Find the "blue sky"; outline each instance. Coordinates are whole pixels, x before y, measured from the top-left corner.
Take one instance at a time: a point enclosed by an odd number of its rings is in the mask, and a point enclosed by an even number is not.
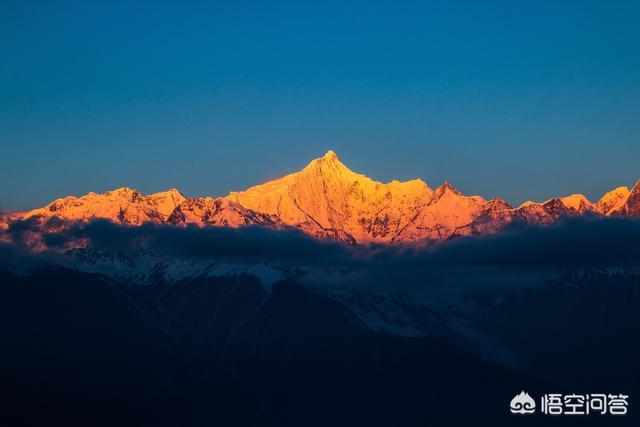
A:
[[[323,2],[40,2],[0,1],[0,141],[3,157],[0,173],[0,210],[33,208],[63,195],[106,190],[126,185],[148,193],[176,186],[189,196],[222,195],[293,171],[332,148],[350,168],[380,180],[422,178],[433,187],[447,180],[467,194],[500,195],[513,204],[581,191],[593,200],[617,185],[632,185],[640,174],[640,3],[608,1]]]

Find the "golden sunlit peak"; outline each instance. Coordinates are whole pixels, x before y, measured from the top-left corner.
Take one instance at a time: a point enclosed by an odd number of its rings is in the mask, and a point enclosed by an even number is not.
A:
[[[585,206],[590,206],[591,202],[582,194],[573,194],[560,198],[560,199],[564,205],[572,208],[578,210]]]
[[[341,169],[343,168],[348,169],[341,161],[337,154],[332,150],[328,150],[323,156],[313,159],[307,166],[307,168],[313,168],[318,167],[322,168],[328,166],[333,169]]]
[[[328,159],[335,159],[339,160],[339,158],[338,156],[333,150],[329,149],[325,154],[323,157],[323,158]]]
[[[170,188],[170,189],[149,195],[150,196],[165,196],[163,195],[179,196],[184,197],[182,193],[176,188]]]
[[[435,190],[436,193],[440,193],[451,192],[455,194],[460,195],[462,194],[447,181],[445,181],[442,185]]]

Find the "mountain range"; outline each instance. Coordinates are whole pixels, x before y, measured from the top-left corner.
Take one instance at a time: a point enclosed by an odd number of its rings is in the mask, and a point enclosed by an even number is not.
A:
[[[524,387],[533,396],[555,390],[599,390],[636,395],[640,382],[640,271],[637,244],[640,228],[638,221],[566,221],[555,227],[522,227],[489,239],[460,239],[453,244],[405,247],[397,245],[497,232],[512,223],[549,225],[566,216],[640,217],[640,186],[615,188],[593,204],[580,193],[513,207],[501,199],[466,196],[447,183],[433,189],[422,180],[378,182],[348,169],[331,150],[296,173],[222,197],[190,198],[175,189],[148,195],[129,188],[58,199],[42,208],[0,216],[0,330],[6,350],[0,357],[0,376],[7,385],[6,410],[0,412],[0,425],[120,425],[124,419],[139,425],[468,425],[482,418],[492,425],[514,425],[507,403]],[[296,228],[319,239],[284,232]],[[333,244],[320,239],[340,240],[363,246]],[[628,421],[638,426],[636,413],[629,412]]]
[[[544,225],[553,223],[562,217],[582,215],[621,216],[640,216],[640,180],[631,190],[623,186],[606,193],[597,203],[592,203],[583,194],[574,194],[541,202],[528,201],[515,208],[500,198],[488,199],[464,195],[447,182],[434,189],[420,179],[382,183],[350,170],[331,149],[323,156],[313,160],[301,170],[272,181],[221,197],[186,197],[175,188],[159,193],[144,195],[133,189],[124,187],[101,194],[89,193],[81,197],[70,196],[58,199],[43,207],[25,212],[6,214],[2,221],[4,228],[12,220],[29,218],[44,221],[55,218],[71,221],[86,221],[98,218],[133,226],[149,223],[183,225],[238,227],[254,225],[280,229],[294,227],[314,236],[354,243],[401,243],[440,240],[456,237],[495,232],[514,222]]]

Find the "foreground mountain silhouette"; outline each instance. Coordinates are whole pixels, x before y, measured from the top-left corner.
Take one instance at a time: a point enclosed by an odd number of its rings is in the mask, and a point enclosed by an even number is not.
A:
[[[91,193],[78,198],[71,196],[56,200],[45,207],[26,212],[13,214],[4,220],[35,218],[44,221],[53,217],[71,221],[86,221],[96,218],[107,219],[121,224],[138,225],[149,222],[185,225],[240,227],[248,225],[257,225],[277,228],[294,227],[319,238],[337,239],[354,243],[381,242],[408,242],[446,239],[452,237],[496,232],[515,220],[535,224],[550,224],[562,217],[589,214],[611,216],[640,216],[640,181],[630,190],[626,187],[619,187],[604,195],[600,201],[593,205],[584,195],[577,194],[551,199],[542,203],[527,202],[515,208],[499,198],[487,200],[479,196],[465,196],[447,182],[433,190],[422,180],[379,182],[350,170],[333,151],[328,151],[325,155],[312,161],[302,170],[240,192],[232,192],[226,197],[187,198],[175,189],[146,196],[133,189],[122,188],[101,194]]]

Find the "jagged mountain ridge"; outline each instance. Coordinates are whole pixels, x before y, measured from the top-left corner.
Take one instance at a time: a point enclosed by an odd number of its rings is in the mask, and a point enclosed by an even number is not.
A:
[[[109,219],[124,224],[139,225],[145,222],[164,222],[179,205],[187,199],[178,190],[174,189],[145,196],[136,190],[125,187],[124,187],[101,194],[91,192],[81,197],[70,196],[56,200],[46,206],[18,215],[22,218],[35,217],[58,217],[69,220],[79,220],[84,221],[95,218]]]
[[[331,149],[323,156],[312,161],[302,170],[240,192],[232,192],[225,197],[188,198],[175,189],[146,196],[135,190],[126,187],[100,194],[90,193],[81,197],[71,196],[56,200],[45,207],[4,217],[5,226],[12,219],[35,218],[45,220],[53,217],[71,221],[86,221],[97,217],[128,225],[138,225],[149,222],[160,224],[237,227],[252,225],[280,228],[294,227],[314,236],[357,243],[381,242],[391,243],[446,239],[451,237],[496,232],[515,220],[536,224],[549,225],[562,217],[589,214],[612,216],[640,216],[640,181],[630,190],[625,187],[619,187],[607,193],[595,205],[579,193],[538,203],[529,201],[515,208],[500,198],[487,200],[480,196],[466,196],[446,182],[434,191],[421,179],[383,183],[351,171]]]

